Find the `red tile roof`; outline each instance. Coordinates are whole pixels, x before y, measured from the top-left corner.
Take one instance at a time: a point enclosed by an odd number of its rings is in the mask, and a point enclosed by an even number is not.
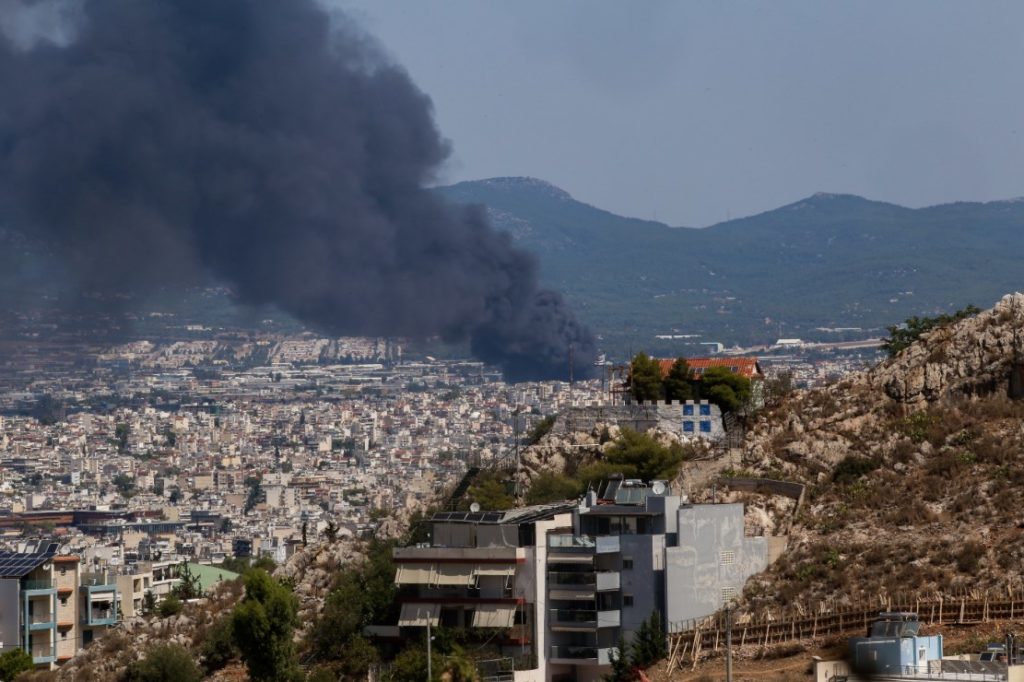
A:
[[[724,357],[720,358],[685,358],[696,379],[707,369],[714,367],[724,367],[735,373],[750,379],[762,378],[763,374],[756,358],[748,357]],[[664,377],[669,371],[676,359],[658,359]]]

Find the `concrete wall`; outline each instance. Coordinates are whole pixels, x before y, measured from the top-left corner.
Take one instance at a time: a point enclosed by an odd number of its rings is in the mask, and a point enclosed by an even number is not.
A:
[[[748,538],[744,536],[743,504],[730,504],[685,506],[678,509],[678,535],[677,546],[666,549],[666,619],[671,629],[673,623],[702,618],[716,612],[731,595],[739,596],[748,577],[766,569],[768,562],[768,546],[765,537]]]
[[[0,583],[0,642],[3,646],[2,653],[11,648],[19,645],[21,638],[20,628],[21,616],[19,583],[17,579],[2,579]]]
[[[620,623],[623,636],[628,642],[644,620],[648,619],[653,611],[660,608],[660,587],[663,583],[662,555],[664,550],[664,535],[623,535],[619,537],[622,561],[632,560],[632,569],[622,568],[620,574],[620,592],[622,600]],[[626,606],[626,596],[632,596],[633,602],[632,606]],[[614,646],[615,641],[606,643],[607,646]]]
[[[666,402],[590,407],[575,407],[563,411],[552,428],[552,433],[563,435],[573,432],[592,431],[600,424],[614,424],[640,431],[645,431],[656,427],[664,431],[691,438],[703,438],[709,440],[719,440],[725,436],[725,432],[720,408],[714,405],[710,406],[711,416],[700,416],[698,406],[694,408],[695,415],[684,417],[698,422],[703,419],[711,421],[712,431],[708,433],[701,433],[698,426],[694,427],[694,433],[683,433],[683,401]]]

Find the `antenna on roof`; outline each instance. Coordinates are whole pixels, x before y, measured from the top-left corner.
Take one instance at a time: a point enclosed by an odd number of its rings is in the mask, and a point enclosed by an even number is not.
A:
[[[480,512],[481,508],[479,503],[475,502],[473,502],[470,506],[470,512],[475,513],[476,513]]]

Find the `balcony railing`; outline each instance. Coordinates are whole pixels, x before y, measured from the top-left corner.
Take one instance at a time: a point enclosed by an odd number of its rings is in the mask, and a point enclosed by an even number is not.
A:
[[[116,613],[113,609],[109,608],[107,609],[90,609],[88,612],[87,624],[93,625],[98,624],[110,624],[114,622],[116,618]]]
[[[554,626],[588,628],[618,627],[620,623],[620,614],[619,610],[601,611],[585,609],[581,610],[571,609],[549,609],[550,624]]]
[[[550,658],[553,659],[586,661],[594,661],[600,664],[609,664],[617,653],[617,648],[612,647],[604,648],[585,646],[552,646],[550,649]]]
[[[548,548],[567,549],[573,548],[584,549],[590,549],[592,550],[596,548],[596,543],[594,537],[583,535],[581,536],[569,534],[552,534],[548,536]]]
[[[54,585],[52,580],[26,580],[23,584],[23,590],[33,590],[54,589]]]
[[[34,664],[53,662],[55,655],[54,648],[49,643],[44,645],[32,645],[30,653],[33,659]]]
[[[619,571],[580,572],[560,571],[549,571],[548,576],[549,586],[554,589],[569,589],[606,591],[619,589],[620,583]]]
[[[28,616],[29,625],[50,624],[54,623],[54,617],[52,613],[48,611],[36,611]]]

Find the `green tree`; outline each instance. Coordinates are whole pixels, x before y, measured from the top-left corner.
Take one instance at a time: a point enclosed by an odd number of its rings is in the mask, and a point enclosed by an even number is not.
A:
[[[713,367],[708,369],[702,374],[700,384],[700,398],[706,399],[720,407],[723,412],[738,412],[748,405],[752,396],[750,380],[743,376],[732,372],[727,367]]]
[[[659,611],[654,611],[649,618],[642,622],[635,634],[633,639],[631,659],[632,665],[637,668],[646,668],[667,656],[667,648]]]
[[[157,610],[159,615],[163,618],[167,618],[176,615],[182,611],[183,607],[183,602],[175,593],[171,592],[161,601]]]
[[[488,511],[509,509],[515,506],[515,500],[510,493],[509,485],[503,472],[489,471],[478,474],[466,493],[466,500],[478,503],[482,510]]]
[[[132,477],[125,473],[119,473],[114,478],[112,482],[122,496],[127,498],[132,497],[135,493],[135,483]]]
[[[19,647],[15,647],[0,655],[0,682],[11,682],[21,673],[34,669],[32,656]]]
[[[617,650],[611,657],[611,672],[603,677],[605,682],[630,682],[635,679],[635,673],[631,662],[632,656],[629,645],[621,635],[617,644]]]
[[[325,529],[324,533],[329,543],[333,543],[337,538],[339,528],[338,527],[337,523],[332,520],[329,520]]]
[[[130,431],[130,426],[126,423],[118,423],[115,427],[115,438],[117,442],[119,450],[124,451],[127,447]]]
[[[903,325],[895,325],[887,327],[889,337],[884,339],[880,348],[888,353],[889,357],[893,357],[916,341],[925,333],[937,328],[978,314],[981,310],[973,305],[969,305],[962,309],[957,311],[950,315],[946,314],[933,317],[919,317],[915,316],[907,319]]]
[[[204,676],[189,652],[180,645],[171,644],[153,646],[147,653],[144,658],[130,665],[125,674],[125,682],[200,682]]]
[[[210,626],[202,640],[199,650],[204,669],[208,675],[221,669],[241,654],[235,644],[231,617],[229,613],[221,617]]]
[[[142,611],[144,615],[149,615],[155,612],[157,608],[157,602],[155,594],[151,590],[147,590],[144,594],[142,605]]]
[[[683,401],[693,399],[693,390],[692,383],[693,379],[692,372],[685,358],[679,357],[673,363],[663,382],[664,392],[666,400]]]
[[[663,392],[662,374],[660,364],[657,360],[648,356],[641,351],[632,359],[630,369],[630,388],[632,395],[635,400],[644,402],[661,400]]]
[[[267,572],[257,569],[249,572],[245,577],[245,596],[232,613],[233,638],[237,645],[253,682],[271,682],[301,679],[293,638],[293,632],[297,622],[298,603],[295,597],[288,588],[272,578]]]
[[[186,561],[182,560],[179,569],[179,582],[173,589],[173,594],[181,600],[197,599],[203,595],[198,575],[193,574]]]
[[[372,645],[361,637],[362,629],[369,624],[392,622],[397,618],[396,605],[395,569],[392,557],[393,543],[373,540],[368,547],[365,561],[354,569],[339,574],[334,589],[329,593],[319,618],[313,627],[310,639],[313,649],[321,659],[341,662],[340,668],[350,677],[363,677],[367,669],[377,658],[376,650],[371,651]]]
[[[532,481],[525,500],[527,505],[543,504],[575,498],[580,494],[580,486],[578,482],[567,476],[554,472],[542,472]]]
[[[672,480],[677,476],[680,466],[686,455],[686,451],[679,443],[674,443],[670,446],[663,445],[650,435],[623,427],[619,438],[608,449],[603,460],[582,469],[578,475],[578,480],[591,482],[604,479],[613,473],[620,473],[629,478],[638,478],[645,481],[658,480]]]
[[[533,445],[537,443],[546,435],[550,432],[554,425],[557,417],[554,415],[549,415],[536,422],[527,435],[526,440],[526,445]]]

